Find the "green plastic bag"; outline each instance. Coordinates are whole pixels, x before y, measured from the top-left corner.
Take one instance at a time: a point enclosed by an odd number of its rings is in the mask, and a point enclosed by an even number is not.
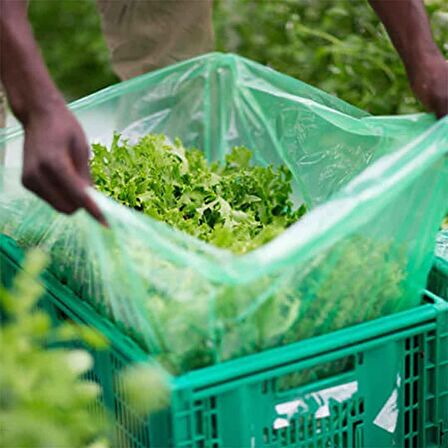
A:
[[[40,246],[52,255],[52,272],[77,293],[131,334],[174,374],[324,333],[417,305],[430,268],[437,230],[448,202],[448,117],[438,122],[429,114],[376,118],[328,94],[255,63],[233,55],[209,54],[118,84],[72,104],[90,140],[109,144],[115,130],[132,141],[148,133],[165,133],[170,138],[180,137],[185,145],[203,149],[209,160],[221,160],[233,145],[244,145],[253,150],[256,164],[286,164],[293,173],[296,202],[305,201],[311,212],[273,241],[241,257],[212,246],[122,206],[92,190],[92,194],[110,223],[110,230],[103,229],[82,211],[72,217],[61,216],[20,187],[19,156],[23,136],[19,130],[9,131],[3,141],[6,148],[6,164],[0,201],[0,231],[16,239],[23,247]]]

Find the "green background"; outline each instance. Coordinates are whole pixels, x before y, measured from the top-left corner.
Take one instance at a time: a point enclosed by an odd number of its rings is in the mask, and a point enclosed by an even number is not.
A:
[[[405,72],[382,27],[366,0],[287,0],[279,1],[215,0],[214,11],[217,50],[234,52],[267,65],[322,89],[374,114],[391,114],[412,112],[421,110],[408,86]],[[107,49],[100,28],[99,17],[93,0],[32,0],[30,4],[30,16],[34,29],[51,72],[58,85],[69,100],[84,96],[117,81],[110,66]],[[435,37],[444,54],[448,57],[448,3],[444,0],[427,0],[426,4],[432,23]]]

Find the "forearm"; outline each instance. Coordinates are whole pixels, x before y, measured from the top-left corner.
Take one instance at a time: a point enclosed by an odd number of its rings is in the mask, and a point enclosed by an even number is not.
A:
[[[0,0],[0,50],[1,56],[0,77],[5,89],[9,102],[14,113],[23,124],[27,122],[33,114],[41,112],[56,105],[64,104],[64,100],[51,79],[40,53],[27,18],[27,0]]]
[[[383,23],[389,35],[405,66],[406,70],[410,73],[415,69],[415,66],[421,58],[437,56],[442,56],[437,46],[434,42],[428,17],[424,5],[423,0],[369,0],[371,5]]]

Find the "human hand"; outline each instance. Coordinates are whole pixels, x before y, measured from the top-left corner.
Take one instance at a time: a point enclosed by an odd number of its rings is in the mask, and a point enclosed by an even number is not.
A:
[[[79,209],[83,208],[102,224],[106,224],[103,216],[97,206],[89,196],[86,189],[91,183],[89,167],[89,147],[85,136],[79,124],[73,115],[63,103],[40,113],[31,115],[24,125],[25,132],[24,155],[22,182],[24,186],[46,201],[57,210],[66,214],[71,214]]]
[[[444,60],[443,56],[439,55],[431,55],[416,62],[416,67],[410,71],[409,79],[413,90],[416,96],[428,110],[435,113],[438,119],[448,114],[448,61]]]

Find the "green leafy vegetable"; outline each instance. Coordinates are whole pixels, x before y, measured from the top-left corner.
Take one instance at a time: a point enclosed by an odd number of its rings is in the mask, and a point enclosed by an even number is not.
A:
[[[208,164],[202,152],[196,149],[186,150],[178,139],[172,144],[162,135],[147,135],[134,145],[120,141],[120,136],[116,134],[110,150],[99,144],[93,144],[94,157],[91,164],[93,178],[98,189],[123,204],[217,246],[230,249],[237,253],[244,253],[269,241],[302,216],[306,210],[303,205],[295,211],[291,198],[291,173],[284,165],[277,168],[250,165],[252,153],[245,147],[234,147],[223,163]]]

